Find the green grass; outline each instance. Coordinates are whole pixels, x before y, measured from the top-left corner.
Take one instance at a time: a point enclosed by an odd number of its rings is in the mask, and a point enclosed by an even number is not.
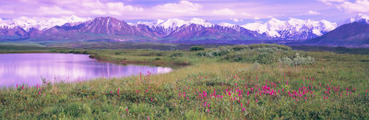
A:
[[[285,46],[273,45],[252,45],[248,46],[225,46],[218,48],[208,48],[203,51],[170,51],[148,50],[120,50],[62,49],[44,50],[48,52],[54,52],[87,53],[100,60],[122,63],[129,61],[145,64],[165,65],[179,68],[166,74],[143,76],[134,76],[125,78],[101,79],[77,83],[62,83],[54,85],[43,85],[41,89],[36,87],[28,88],[7,88],[0,91],[0,118],[5,119],[128,119],[175,119],[312,119],[369,119],[369,99],[367,95],[369,75],[369,56],[352,54],[338,54],[330,52],[317,52],[295,51]],[[309,56],[315,59],[314,63],[292,66],[279,62],[279,58],[288,57],[292,59],[297,52],[302,56]],[[183,55],[173,55],[181,52]]]

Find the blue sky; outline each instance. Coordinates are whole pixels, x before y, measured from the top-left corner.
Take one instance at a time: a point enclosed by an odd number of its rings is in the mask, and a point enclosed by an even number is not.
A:
[[[73,15],[81,17],[90,17],[109,16],[128,21],[150,20],[174,18],[185,19],[189,19],[196,17],[208,20],[216,23],[217,22],[224,21],[234,23],[240,23],[258,21],[264,21],[273,18],[284,20],[291,18],[308,19],[318,20],[325,19],[334,22],[340,22],[359,13],[365,14],[369,14],[369,0],[10,0],[0,0],[0,17],[4,19],[7,18],[14,18],[23,16],[30,17],[55,17]]]

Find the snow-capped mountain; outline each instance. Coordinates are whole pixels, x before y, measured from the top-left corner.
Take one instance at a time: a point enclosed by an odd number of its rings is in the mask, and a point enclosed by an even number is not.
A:
[[[350,18],[349,19],[345,21],[345,24],[349,23],[358,22],[362,22],[369,23],[369,15],[359,14],[354,17]]]
[[[257,31],[260,34],[265,34],[269,37],[278,39],[297,40],[302,40],[314,38],[318,36],[320,36],[336,28],[338,24],[324,20],[316,21],[308,19],[309,20],[304,20],[292,18],[287,21],[284,21],[276,19],[277,18],[273,18],[268,21],[264,23],[260,22],[250,23],[240,26],[242,27],[253,31]]]
[[[183,26],[188,26],[192,24],[200,25],[206,27],[211,27],[215,25],[203,19],[197,18],[192,18],[191,20],[187,21],[175,18],[173,19],[169,19],[165,20],[159,19],[155,21],[147,22],[138,22],[135,24],[131,24],[134,25],[138,26],[141,25],[145,25],[156,31],[160,31],[164,36],[169,34],[175,31],[177,31]]]
[[[24,29],[26,31],[30,31],[31,28],[35,28],[40,30],[44,30],[49,29],[55,26],[61,26],[67,23],[74,24],[85,22],[92,19],[93,18],[85,18],[74,16],[67,16],[55,18],[54,18],[34,17],[30,18],[24,16],[22,17],[12,19],[4,20],[0,19],[0,27],[14,28],[19,26],[20,27]]]
[[[161,40],[165,41],[210,40],[214,41],[241,40],[304,40],[314,38],[334,29],[336,24],[325,20],[317,21],[309,20],[291,19],[287,21],[282,21],[274,18],[264,23],[258,22],[245,24],[241,26],[239,25],[223,22],[218,24],[214,24],[199,18],[193,18],[189,20],[174,19],[160,20],[148,22],[127,23],[124,21],[109,17],[99,17],[94,19],[77,17],[78,16],[68,16],[70,17],[50,18],[31,18],[23,17],[14,19],[0,20],[0,35],[2,40],[24,39],[41,40],[113,40],[121,41],[136,40]]]
[[[238,25],[225,22],[222,22],[218,24],[217,25],[227,28],[231,28],[237,31],[240,31],[241,27]]]
[[[83,41],[96,40],[121,41],[145,40],[156,40],[158,35],[150,30],[146,29],[142,29],[135,26],[132,26],[121,20],[116,19],[111,17],[99,17],[92,20],[77,24],[71,24],[67,23],[61,26],[56,26],[52,28],[45,30],[33,35],[30,39],[53,40],[64,40],[68,41],[73,40]]]
[[[173,19],[169,19],[165,20],[159,19],[155,21],[147,22],[137,22],[136,25],[141,24],[146,25],[152,27],[162,27],[166,29],[173,28],[178,28],[185,25],[187,26],[191,24],[201,25],[205,27],[210,27],[214,25],[206,20],[198,18],[192,18],[191,20],[187,21],[175,18]]]
[[[222,23],[217,24],[223,27],[228,27],[231,28],[239,26],[237,25],[225,22],[220,22]]]
[[[345,21],[346,23],[327,33],[323,35],[313,39],[304,41],[303,44],[306,45],[328,46],[335,46],[356,47],[369,47],[369,16],[361,14],[358,14],[356,17],[350,18]]]

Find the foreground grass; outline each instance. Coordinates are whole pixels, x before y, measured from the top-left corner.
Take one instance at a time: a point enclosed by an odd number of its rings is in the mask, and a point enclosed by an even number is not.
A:
[[[272,55],[281,57],[285,55],[287,56],[296,52],[314,57],[316,62],[308,65],[294,66],[286,65],[279,62],[264,61],[268,64],[254,63],[250,57],[260,54],[248,51],[244,52],[243,58],[237,58],[241,62],[234,62],[233,55],[242,56],[240,52],[232,53],[218,57],[198,57],[197,52],[175,51],[148,51],[142,50],[125,51],[108,50],[104,51],[89,51],[101,59],[109,61],[162,61],[166,62],[181,61],[187,61],[191,66],[184,67],[167,74],[153,75],[148,74],[126,78],[108,79],[99,79],[91,81],[78,83],[63,83],[55,85],[43,85],[39,87],[22,87],[0,90],[0,118],[5,119],[48,119],[52,118],[107,119],[299,119],[303,118],[314,119],[369,119],[369,99],[367,95],[369,75],[369,57],[364,55],[338,54],[326,52],[314,52],[292,51],[277,53]],[[184,53],[182,57],[169,57],[176,52]]]

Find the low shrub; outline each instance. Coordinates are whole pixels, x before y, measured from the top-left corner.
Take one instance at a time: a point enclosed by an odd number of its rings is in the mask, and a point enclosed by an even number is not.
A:
[[[194,46],[190,48],[190,51],[199,51],[204,50],[204,47],[200,46]]]
[[[315,59],[309,56],[304,57],[299,55],[299,53],[295,53],[297,54],[293,57],[295,58],[284,57],[280,59],[279,60],[280,63],[285,64],[292,66],[296,66],[305,65],[313,64],[315,61]]]
[[[174,53],[170,55],[171,58],[176,57],[181,57],[185,54],[181,53]]]

